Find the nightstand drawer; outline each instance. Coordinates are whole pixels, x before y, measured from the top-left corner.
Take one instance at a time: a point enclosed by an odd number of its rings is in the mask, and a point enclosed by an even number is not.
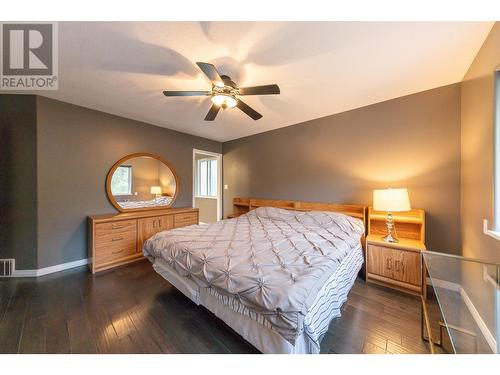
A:
[[[420,253],[408,251],[393,250],[394,268],[394,279],[402,282],[414,285],[421,286],[421,258]]]
[[[389,278],[391,279],[394,278],[394,268],[393,251],[392,249],[379,246],[372,245],[368,245],[367,260],[367,272]]]
[[[368,244],[367,259],[367,273],[377,275],[399,282],[416,286],[421,286],[421,264],[420,253],[412,251],[396,249],[387,247]]]

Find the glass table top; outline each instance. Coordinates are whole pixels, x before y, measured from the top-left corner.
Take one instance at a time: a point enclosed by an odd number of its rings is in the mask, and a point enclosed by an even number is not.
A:
[[[500,290],[499,286],[500,272],[500,264],[436,252],[423,251],[423,264],[428,272],[426,294],[424,290],[424,298],[436,298],[438,311],[426,312],[431,322],[431,335],[434,343],[441,348],[444,352],[462,354],[483,353],[498,353],[498,342],[500,318]],[[425,308],[430,305],[424,302]]]

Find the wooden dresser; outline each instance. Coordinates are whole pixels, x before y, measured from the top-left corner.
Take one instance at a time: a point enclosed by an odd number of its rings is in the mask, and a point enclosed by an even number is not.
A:
[[[89,267],[93,273],[129,263],[143,258],[142,250],[144,242],[157,232],[190,225],[198,224],[199,216],[197,208],[172,208],[170,209],[159,209],[113,214],[96,215],[88,217],[89,233],[88,249],[90,262]]]
[[[386,213],[375,211],[369,207],[368,214],[368,235],[366,241],[366,282],[372,282],[414,294],[422,294],[422,270],[421,251],[425,251],[425,214],[423,210],[419,209],[394,214],[394,219],[396,231],[399,242],[393,243],[387,243],[381,239],[387,233],[386,224]]]

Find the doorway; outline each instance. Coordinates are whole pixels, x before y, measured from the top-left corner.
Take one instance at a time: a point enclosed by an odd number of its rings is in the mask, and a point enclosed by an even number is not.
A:
[[[222,154],[205,151],[201,150],[193,149],[193,207],[199,208],[199,219],[200,223],[211,223],[222,219],[222,214]]]

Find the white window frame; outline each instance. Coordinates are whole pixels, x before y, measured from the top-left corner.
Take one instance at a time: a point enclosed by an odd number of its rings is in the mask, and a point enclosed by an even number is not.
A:
[[[132,165],[126,165],[124,164],[119,166],[118,165],[117,169],[123,167],[123,168],[127,168],[129,169],[128,178],[128,184],[129,192],[125,194],[119,194],[115,196],[128,196],[133,195],[132,192],[132,175],[133,171],[132,169]]]
[[[217,191],[213,194],[208,194],[210,189],[211,182],[212,182],[210,173],[211,171],[211,166],[207,168],[207,173],[206,180],[207,184],[206,188],[207,190],[207,194],[201,194],[201,185],[199,184],[201,179],[201,174],[200,176],[202,162],[214,161],[218,162],[217,158],[209,157],[205,158],[196,160],[197,165],[196,166],[196,170],[198,174],[198,180],[195,179],[196,184],[195,189],[195,197],[200,198],[210,198],[217,199]],[[210,193],[214,193],[211,190]],[[215,172],[218,174],[218,171]]]
[[[494,146],[493,144],[494,156],[493,163],[494,167],[493,174],[493,198],[494,202],[493,213],[493,229],[489,229],[488,220],[485,219],[483,225],[483,233],[500,241],[500,68],[497,68],[494,74],[494,112],[493,135]]]
[[[500,232],[500,69],[495,70],[494,85],[495,101],[494,106],[494,175],[494,231]]]
[[[205,155],[209,157],[217,157],[217,177],[218,181],[217,196],[215,197],[202,197],[200,198],[217,199],[218,202],[217,209],[217,220],[221,220],[223,211],[222,207],[223,203],[222,197],[223,191],[222,193],[223,188],[222,183],[223,182],[222,175],[222,162],[223,164],[222,154],[218,153],[211,152],[193,148],[193,163],[192,190],[192,206],[195,207],[196,192],[196,176],[194,172],[196,169],[196,155],[200,154]]]

